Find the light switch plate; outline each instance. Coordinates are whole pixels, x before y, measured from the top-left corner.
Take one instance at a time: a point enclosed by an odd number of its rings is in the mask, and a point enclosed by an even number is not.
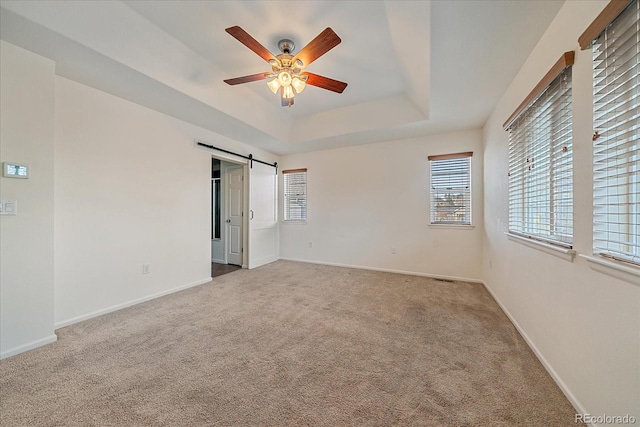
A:
[[[17,209],[18,205],[16,200],[3,200],[1,201],[0,202],[0,215],[17,215]]]

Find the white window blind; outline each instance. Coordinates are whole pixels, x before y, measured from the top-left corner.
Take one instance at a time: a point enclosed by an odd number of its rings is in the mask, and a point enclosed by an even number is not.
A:
[[[287,170],[283,171],[284,185],[284,221],[306,221],[307,217],[307,169],[297,169],[293,170]]]
[[[509,232],[533,239],[565,247],[572,248],[573,232],[573,187],[571,81],[571,67],[566,67],[518,117],[512,121],[507,129],[509,133]]]
[[[594,142],[594,253],[607,257],[640,265],[640,1],[634,0],[595,40],[593,46],[594,86]]]
[[[472,152],[452,154],[433,156],[429,156],[430,165],[431,211],[430,220],[431,224],[471,225],[471,180],[470,173]]]

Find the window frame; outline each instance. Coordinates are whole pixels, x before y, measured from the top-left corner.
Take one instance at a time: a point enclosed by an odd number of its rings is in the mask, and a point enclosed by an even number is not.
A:
[[[474,152],[461,152],[448,154],[428,156],[429,166],[429,225],[437,227],[473,227],[472,195],[473,193],[472,185],[473,181],[472,176],[472,165],[471,159]],[[448,183],[451,184],[462,184],[463,186],[455,188],[462,191],[462,200],[463,204],[461,208],[464,210],[461,220],[435,220],[438,213],[436,199],[438,195],[443,194],[441,191],[436,192],[434,186],[434,165],[441,167],[449,165],[456,166],[447,174],[440,170],[435,176],[439,176],[438,180],[440,184]],[[462,169],[456,163],[460,164],[462,162],[466,162]],[[458,176],[462,173],[464,176]],[[454,189],[453,186],[448,189]]]
[[[565,252],[571,252],[573,245],[573,157],[571,71],[575,56],[574,51],[564,53],[506,121],[502,127],[510,133],[509,142],[508,233],[544,245],[549,245]],[[535,206],[534,195],[543,202],[541,206]],[[558,184],[556,178],[559,175],[565,184]],[[536,164],[543,167],[535,168]]]
[[[637,162],[640,157],[640,140],[634,131],[640,129],[638,117],[634,112],[633,103],[640,101],[640,95],[637,84],[640,79],[640,60],[637,23],[640,16],[640,0],[610,2],[579,38],[582,50],[593,47],[593,118],[594,122],[593,151],[593,233],[592,251],[594,256],[606,261],[600,265],[627,267],[637,271],[640,276],[640,201],[640,169]]]
[[[282,221],[285,223],[299,223],[303,224],[307,222],[308,216],[308,195],[307,191],[308,177],[307,168],[300,168],[296,169],[282,170],[283,180],[283,214]],[[304,183],[303,181],[304,188],[303,193],[296,193],[295,198],[300,204],[300,200],[304,200],[303,206],[300,206],[300,217],[291,218],[291,206],[288,204],[292,196],[288,193],[289,179],[293,178],[295,175],[300,176],[304,176]]]

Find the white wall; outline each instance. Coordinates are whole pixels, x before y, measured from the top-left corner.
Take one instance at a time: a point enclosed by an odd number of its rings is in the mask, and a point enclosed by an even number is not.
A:
[[[486,285],[516,323],[573,402],[577,410],[595,415],[633,415],[640,420],[640,287],[590,269],[588,263],[579,256],[573,263],[509,240],[504,234],[507,230],[508,186],[507,182],[508,150],[508,136],[501,125],[561,55],[565,51],[576,50],[576,62],[573,68],[574,214],[574,247],[579,254],[591,254],[592,228],[592,90],[591,51],[579,51],[577,38],[608,2],[602,1],[567,1],[492,114],[484,129],[485,228],[483,274]]]
[[[210,277],[211,178],[211,153],[194,147],[194,138],[215,145],[219,137],[211,133],[160,113],[61,77],[56,77],[55,190],[55,322],[60,326],[174,290],[208,281]],[[258,157],[273,161],[273,156],[240,144],[227,143],[223,147],[246,154],[251,151]],[[150,264],[151,274],[142,274],[142,264]]]
[[[292,155],[283,157],[279,170],[307,168],[308,218],[306,224],[282,223],[280,229],[280,258],[311,261],[447,277],[481,280],[482,237],[483,233],[481,131],[463,131],[448,134]],[[473,211],[473,229],[434,228],[429,226],[429,155],[461,152],[474,151],[472,159]],[[397,254],[390,253],[393,246]]]
[[[270,162],[279,161],[278,157],[122,99],[55,75],[55,62],[3,41],[0,45],[1,63],[1,161],[29,164],[31,176],[28,180],[1,178],[0,183],[1,199],[18,200],[19,216],[1,217],[0,290],[0,357],[7,357],[56,340],[53,329],[187,287],[206,282],[210,277],[210,201],[211,151],[196,148],[193,139]],[[150,264],[151,274],[142,274],[142,264]]]
[[[28,165],[30,169],[29,180],[0,178],[0,197],[4,200],[18,200],[18,216],[0,216],[0,359],[55,340],[53,295],[54,291],[53,271],[54,267],[53,238],[54,204],[53,183],[54,107],[54,62],[0,40],[0,160]]]
[[[209,252],[210,220],[210,156],[194,147],[192,130],[183,123],[132,103],[60,77],[56,77],[55,186],[55,324],[61,324],[178,287],[205,282],[210,276]],[[142,274],[142,265],[149,263],[151,274]]]

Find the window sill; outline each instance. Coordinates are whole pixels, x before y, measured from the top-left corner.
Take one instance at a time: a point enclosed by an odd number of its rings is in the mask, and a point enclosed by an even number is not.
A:
[[[640,286],[640,269],[630,265],[625,265],[624,263],[605,259],[596,255],[581,255],[579,256],[587,260],[591,269],[599,272],[628,282]]]
[[[290,220],[284,221],[283,219],[282,223],[284,224],[299,225],[306,225],[307,223],[307,221],[294,221]]]
[[[555,256],[570,262],[574,262],[573,261],[576,255],[576,251],[572,249],[565,248],[542,242],[512,234],[507,232],[506,234],[509,240],[525,245],[538,250]]]
[[[454,224],[429,224],[429,227],[432,228],[454,229],[472,229],[476,227],[474,225]]]

